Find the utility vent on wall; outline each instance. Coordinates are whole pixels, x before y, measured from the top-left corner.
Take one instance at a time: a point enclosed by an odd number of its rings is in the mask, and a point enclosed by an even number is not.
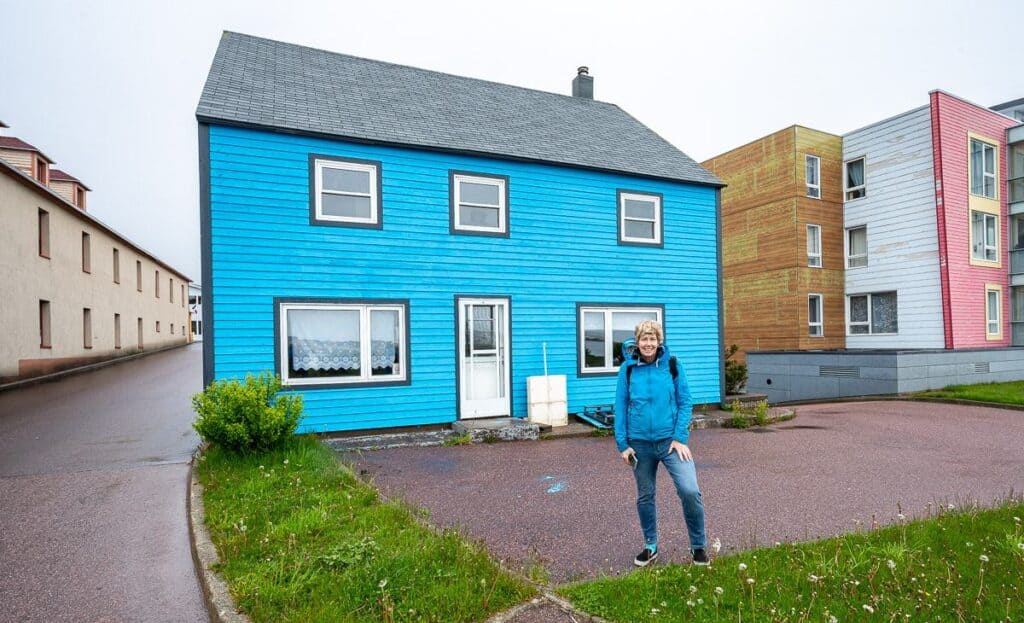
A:
[[[974,363],[974,373],[979,374],[986,374],[990,372],[990,362],[982,362],[980,363]]]
[[[819,368],[819,376],[824,377],[860,378],[860,368],[851,366],[835,366],[821,365]]]

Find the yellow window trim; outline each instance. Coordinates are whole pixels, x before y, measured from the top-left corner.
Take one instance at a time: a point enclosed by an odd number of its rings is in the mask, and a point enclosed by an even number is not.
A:
[[[1003,336],[1002,328],[1003,324],[1002,295],[1003,289],[1000,284],[985,284],[985,326],[986,340],[992,341],[1001,340]],[[988,329],[989,317],[989,292],[998,292],[998,309],[999,313],[998,317],[999,321],[998,325],[999,329],[997,333],[989,333]]]

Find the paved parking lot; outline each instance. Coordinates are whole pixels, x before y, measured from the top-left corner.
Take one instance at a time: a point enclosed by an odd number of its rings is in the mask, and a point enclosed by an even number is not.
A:
[[[880,401],[799,406],[797,418],[760,431],[720,429],[696,431],[690,436],[706,507],[709,539],[720,538],[724,551],[781,541],[809,540],[870,526],[873,521],[892,523],[900,507],[907,516],[921,516],[937,504],[978,502],[986,506],[1024,488],[1024,412],[931,403]],[[628,572],[642,541],[635,511],[633,477],[617,456],[613,439],[605,437],[453,447],[405,448],[348,455],[386,494],[429,509],[431,522],[440,527],[459,526],[470,538],[482,540],[495,555],[515,568],[541,562],[555,582]],[[688,546],[679,505],[666,472],[659,474],[659,526],[664,562],[688,562]]]

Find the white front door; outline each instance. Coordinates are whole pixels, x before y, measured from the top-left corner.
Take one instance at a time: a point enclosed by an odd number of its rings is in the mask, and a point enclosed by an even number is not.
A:
[[[458,303],[459,389],[460,415],[462,419],[505,416],[510,416],[510,387],[508,363],[509,335],[508,299],[479,299],[459,298]]]

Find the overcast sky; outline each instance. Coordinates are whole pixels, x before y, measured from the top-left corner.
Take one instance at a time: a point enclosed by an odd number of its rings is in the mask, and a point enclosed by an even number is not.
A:
[[[1022,37],[1024,1],[902,0],[843,2],[686,2],[527,0],[512,2],[389,1],[202,1],[98,0],[94,2],[0,0],[0,120],[12,127],[3,132],[30,142],[91,188],[89,212],[196,281],[200,279],[196,105],[223,29],[370,58],[568,95],[577,65],[589,65],[598,100],[616,103],[698,162],[795,123],[840,134],[927,103],[929,90],[942,89],[984,106],[1024,97]]]

